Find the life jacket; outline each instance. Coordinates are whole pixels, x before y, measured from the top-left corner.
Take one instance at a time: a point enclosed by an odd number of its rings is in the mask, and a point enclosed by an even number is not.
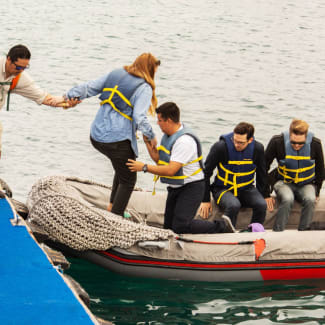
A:
[[[198,157],[194,160],[182,165],[182,166],[174,176],[159,176],[162,183],[170,184],[175,185],[183,185],[186,178],[193,176],[197,174],[203,170],[202,156],[202,152],[201,145],[199,140],[193,133],[190,129],[184,126],[182,129],[173,134],[174,135],[169,136],[165,134],[162,138],[160,146],[157,149],[159,153],[159,158],[158,165],[168,165],[170,160],[172,148],[178,138],[185,134],[191,136],[195,141],[197,145],[197,149]],[[190,175],[184,175],[183,170],[183,166],[199,162],[200,166],[197,170]]]
[[[278,171],[280,178],[286,183],[293,183],[303,185],[310,183],[315,177],[315,160],[311,159],[310,155],[311,151],[311,144],[314,133],[308,132],[304,146],[298,151],[294,150],[290,142],[290,136],[288,131],[283,133],[284,138],[285,152],[285,159],[279,160]]]
[[[7,96],[7,111],[9,111],[10,95],[11,91],[16,87],[21,75],[21,73],[20,73],[11,80],[13,81],[7,82],[0,82],[0,85],[10,85],[10,86]]]
[[[99,97],[101,101],[100,105],[104,105],[105,103],[109,103],[113,109],[126,118],[132,121],[132,111],[133,107],[130,101],[130,99],[139,86],[146,82],[144,79],[134,76],[130,74],[122,68],[111,71],[106,80],[103,88],[102,93]]]
[[[237,151],[234,145],[233,140],[234,132],[220,136],[220,140],[224,140],[226,144],[228,152],[228,160],[226,164],[219,162],[218,171],[215,182],[217,186],[226,188],[219,196],[217,200],[217,204],[219,204],[221,198],[225,193],[229,191],[233,191],[234,196],[238,196],[238,190],[244,189],[254,182],[255,176],[256,166],[253,162],[253,156],[255,145],[255,139],[250,143],[247,146],[243,151]]]

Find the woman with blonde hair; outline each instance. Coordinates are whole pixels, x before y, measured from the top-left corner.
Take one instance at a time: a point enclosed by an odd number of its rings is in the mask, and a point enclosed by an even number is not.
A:
[[[156,71],[161,62],[150,53],[142,53],[131,65],[116,69],[98,79],[81,84],[72,88],[64,95],[65,99],[73,102],[76,97],[79,101],[100,94],[99,99],[101,100],[99,109],[91,127],[90,138],[92,145],[100,152],[110,159],[115,172],[110,200],[108,210],[116,214],[123,215],[136,182],[136,173],[132,173],[125,164],[130,159],[135,159],[138,155],[136,132],[138,130],[142,132],[144,140],[152,146],[157,146],[157,141],[155,135],[147,117],[147,112],[153,115],[157,106],[157,99],[155,93],[155,84],[154,79]]]

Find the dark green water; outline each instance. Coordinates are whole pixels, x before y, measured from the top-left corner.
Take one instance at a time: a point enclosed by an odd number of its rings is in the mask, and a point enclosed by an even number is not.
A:
[[[175,281],[124,277],[87,262],[77,259],[70,259],[71,267],[67,273],[74,277],[84,288],[90,296],[91,300],[90,308],[95,315],[120,325],[133,324],[193,324],[197,325],[208,324],[325,324],[325,281],[310,281],[281,283],[277,282],[263,283],[259,282],[221,283]]]

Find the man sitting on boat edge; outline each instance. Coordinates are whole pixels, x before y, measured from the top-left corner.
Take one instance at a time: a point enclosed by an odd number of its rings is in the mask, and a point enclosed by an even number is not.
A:
[[[205,220],[194,219],[196,213],[203,198],[205,185],[202,160],[202,153],[200,141],[193,133],[190,129],[180,122],[180,111],[177,105],[172,102],[166,102],[156,109],[158,124],[164,134],[159,147],[155,148],[146,143],[150,157],[159,165],[150,165],[142,162],[129,159],[128,165],[130,170],[134,172],[142,171],[151,173],[159,176],[162,183],[168,184],[167,188],[168,192],[164,216],[164,229],[171,229],[177,233],[215,233],[234,232],[234,229],[229,218],[225,216],[221,219],[212,222]]]
[[[210,199],[210,189],[216,203],[221,209],[225,215],[231,219],[233,225],[236,226],[237,216],[242,205],[253,209],[251,223],[258,223],[263,224],[266,216],[267,203],[264,198],[268,197],[267,176],[265,165],[264,149],[263,145],[254,139],[254,126],[246,122],[241,122],[235,127],[233,132],[221,136],[219,141],[212,146],[205,162],[205,191],[204,198],[199,210],[200,215],[204,218],[208,218],[209,214],[212,210],[212,205]],[[212,185],[210,187],[210,179],[216,166],[218,170],[217,174]],[[254,185],[255,175],[256,177],[256,188]]]
[[[283,134],[273,136],[268,145],[265,152],[266,166],[268,171],[274,159],[278,161],[278,167],[269,174],[272,174],[275,182],[274,187],[277,197],[280,202],[273,227],[273,231],[283,231],[287,225],[289,216],[295,199],[302,204],[302,208],[298,230],[308,230],[313,218],[315,203],[319,196],[323,181],[324,163],[323,153],[321,141],[308,131],[309,125],[303,120],[294,119],[291,124],[289,130],[282,133]],[[275,202],[273,197],[269,197],[268,200],[272,208]]]

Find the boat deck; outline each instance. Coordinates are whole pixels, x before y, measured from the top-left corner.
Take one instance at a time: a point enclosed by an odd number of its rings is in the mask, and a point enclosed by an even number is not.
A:
[[[0,231],[1,245],[0,258],[1,262],[0,273],[0,305],[2,310],[0,313],[0,324],[76,324],[80,325],[99,324],[94,316],[90,313],[88,309],[67,285],[60,273],[50,262],[47,256],[35,241],[24,226],[13,226],[9,220],[15,217],[11,207],[6,199],[0,199]]]

